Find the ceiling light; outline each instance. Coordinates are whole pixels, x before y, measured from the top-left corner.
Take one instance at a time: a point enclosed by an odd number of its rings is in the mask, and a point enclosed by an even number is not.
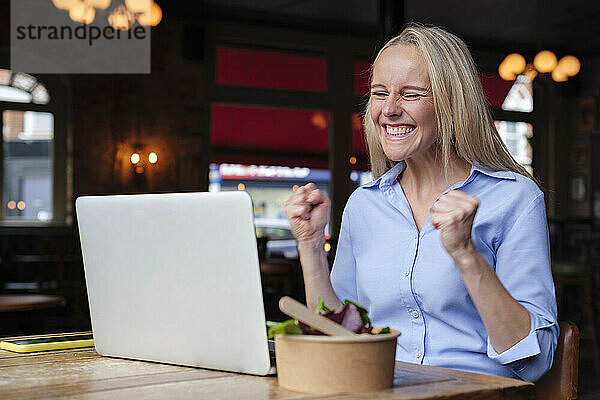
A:
[[[81,2],[78,0],[52,0],[54,4],[57,8],[65,10],[69,10],[79,3]]]
[[[552,79],[557,82],[564,82],[570,77],[577,75],[581,66],[579,61],[575,56],[569,55],[563,57],[558,62],[556,55],[552,52],[548,50],[542,50],[535,56],[532,64],[527,64],[525,58],[517,53],[512,53],[506,56],[500,64],[498,68],[498,72],[502,79],[510,81],[515,80],[518,75],[522,75],[533,81],[539,73],[551,73]]]
[[[505,65],[506,70],[515,74],[519,74],[524,70],[526,66],[526,62],[524,57],[517,53],[511,53],[505,57],[505,59],[503,62]]]
[[[125,0],[125,5],[131,12],[136,13],[144,13],[150,11],[151,6],[153,2],[153,0]]]
[[[539,72],[544,73],[552,72],[556,68],[557,64],[557,60],[556,55],[552,52],[547,50],[543,50],[538,53],[535,57],[533,63],[534,66]]]
[[[109,16],[108,19],[109,24],[115,29],[124,31],[129,30],[135,21],[134,15],[126,8],[122,5],[114,9]]]
[[[82,2],[79,2],[72,7],[69,12],[70,18],[75,22],[79,22],[87,25],[94,21],[95,15],[95,9]]]
[[[498,71],[499,75],[505,80],[515,80],[516,78],[516,74],[510,71],[510,69],[506,63],[502,62],[499,66]]]
[[[580,61],[576,57],[571,55],[563,56],[558,63],[557,68],[568,76],[573,76],[577,75],[579,71],[581,66]]]
[[[553,70],[551,74],[552,79],[556,82],[562,82],[567,81],[568,77],[569,76],[557,68]]]
[[[95,8],[98,9],[102,9],[102,10],[106,9],[110,6],[111,2],[111,0],[84,0],[84,2],[90,6]]]
[[[137,17],[138,21],[141,25],[148,26],[155,26],[159,24],[162,18],[162,11],[160,7],[156,3],[152,2],[150,10],[145,12],[141,14]]]
[[[110,25],[116,29],[127,30],[135,23],[136,17],[140,25],[147,26],[156,26],[161,22],[163,14],[162,10],[159,5],[152,0],[124,0],[124,6],[122,1],[117,1],[115,6],[111,7],[112,0],[52,0],[55,7],[59,9],[68,11],[70,17],[73,21],[87,25],[93,22],[96,15],[96,9],[101,10],[105,10],[111,8],[108,18]]]

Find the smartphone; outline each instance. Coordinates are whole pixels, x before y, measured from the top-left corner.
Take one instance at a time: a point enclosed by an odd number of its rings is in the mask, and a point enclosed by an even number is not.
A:
[[[92,332],[79,332],[77,333],[69,333],[55,334],[35,336],[23,338],[7,339],[0,341],[0,349],[21,353],[68,349],[94,346],[93,336]]]

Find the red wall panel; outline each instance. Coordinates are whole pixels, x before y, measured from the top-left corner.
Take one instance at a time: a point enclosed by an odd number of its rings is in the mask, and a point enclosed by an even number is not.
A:
[[[216,51],[216,83],[224,85],[234,85],[251,87],[323,92],[327,91],[326,70],[326,62],[323,57],[292,54],[269,51],[256,50],[219,46]]]

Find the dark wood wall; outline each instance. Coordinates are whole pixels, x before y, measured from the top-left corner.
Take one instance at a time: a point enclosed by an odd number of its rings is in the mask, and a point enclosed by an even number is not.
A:
[[[147,75],[85,75],[71,76],[73,91],[72,98],[73,180],[74,195],[118,193],[206,190],[208,169],[203,163],[201,146],[204,133],[203,114],[206,106],[202,84],[203,62],[195,60],[188,60],[183,57],[182,34],[183,23],[166,22],[152,30],[152,73]],[[142,157],[140,164],[145,164],[145,174],[135,174],[129,158],[133,152],[138,152]],[[158,162],[152,166],[148,163],[147,156],[152,150],[158,154]]]
[[[550,100],[553,104],[551,111],[546,116],[554,130],[551,142],[554,153],[554,159],[549,166],[556,184],[554,193],[557,203],[555,216],[563,218],[587,218],[600,217],[600,168],[598,152],[600,148],[600,121],[598,115],[600,111],[600,79],[597,74],[600,69],[600,56],[588,56],[582,59],[582,67],[579,75],[566,84],[553,84]],[[583,193],[577,188],[583,185]]]

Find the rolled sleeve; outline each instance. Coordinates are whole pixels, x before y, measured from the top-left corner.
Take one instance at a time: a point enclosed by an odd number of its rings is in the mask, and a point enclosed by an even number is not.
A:
[[[491,344],[490,338],[487,339],[487,354],[491,359],[508,366],[512,369],[514,373],[522,379],[529,381],[535,381],[548,369],[552,362],[553,352],[542,354],[542,348],[550,348],[554,349],[553,338],[558,335],[558,324],[533,315],[530,312],[531,324],[531,329],[527,336],[507,350],[499,354],[495,350]]]
[[[558,336],[557,313],[554,286],[551,272],[548,233],[543,195],[540,193],[523,211],[509,230],[505,233],[497,251],[496,272],[500,280],[513,298],[528,310],[530,317],[530,330],[527,336],[507,350],[499,354],[494,350],[488,336],[487,345],[488,357],[510,368],[520,378],[529,381],[535,381],[551,367]]]
[[[356,278],[356,262],[353,255],[349,225],[349,218],[346,211],[347,207],[342,216],[342,221],[335,259],[330,277],[333,289],[340,301],[348,300],[358,301]]]

